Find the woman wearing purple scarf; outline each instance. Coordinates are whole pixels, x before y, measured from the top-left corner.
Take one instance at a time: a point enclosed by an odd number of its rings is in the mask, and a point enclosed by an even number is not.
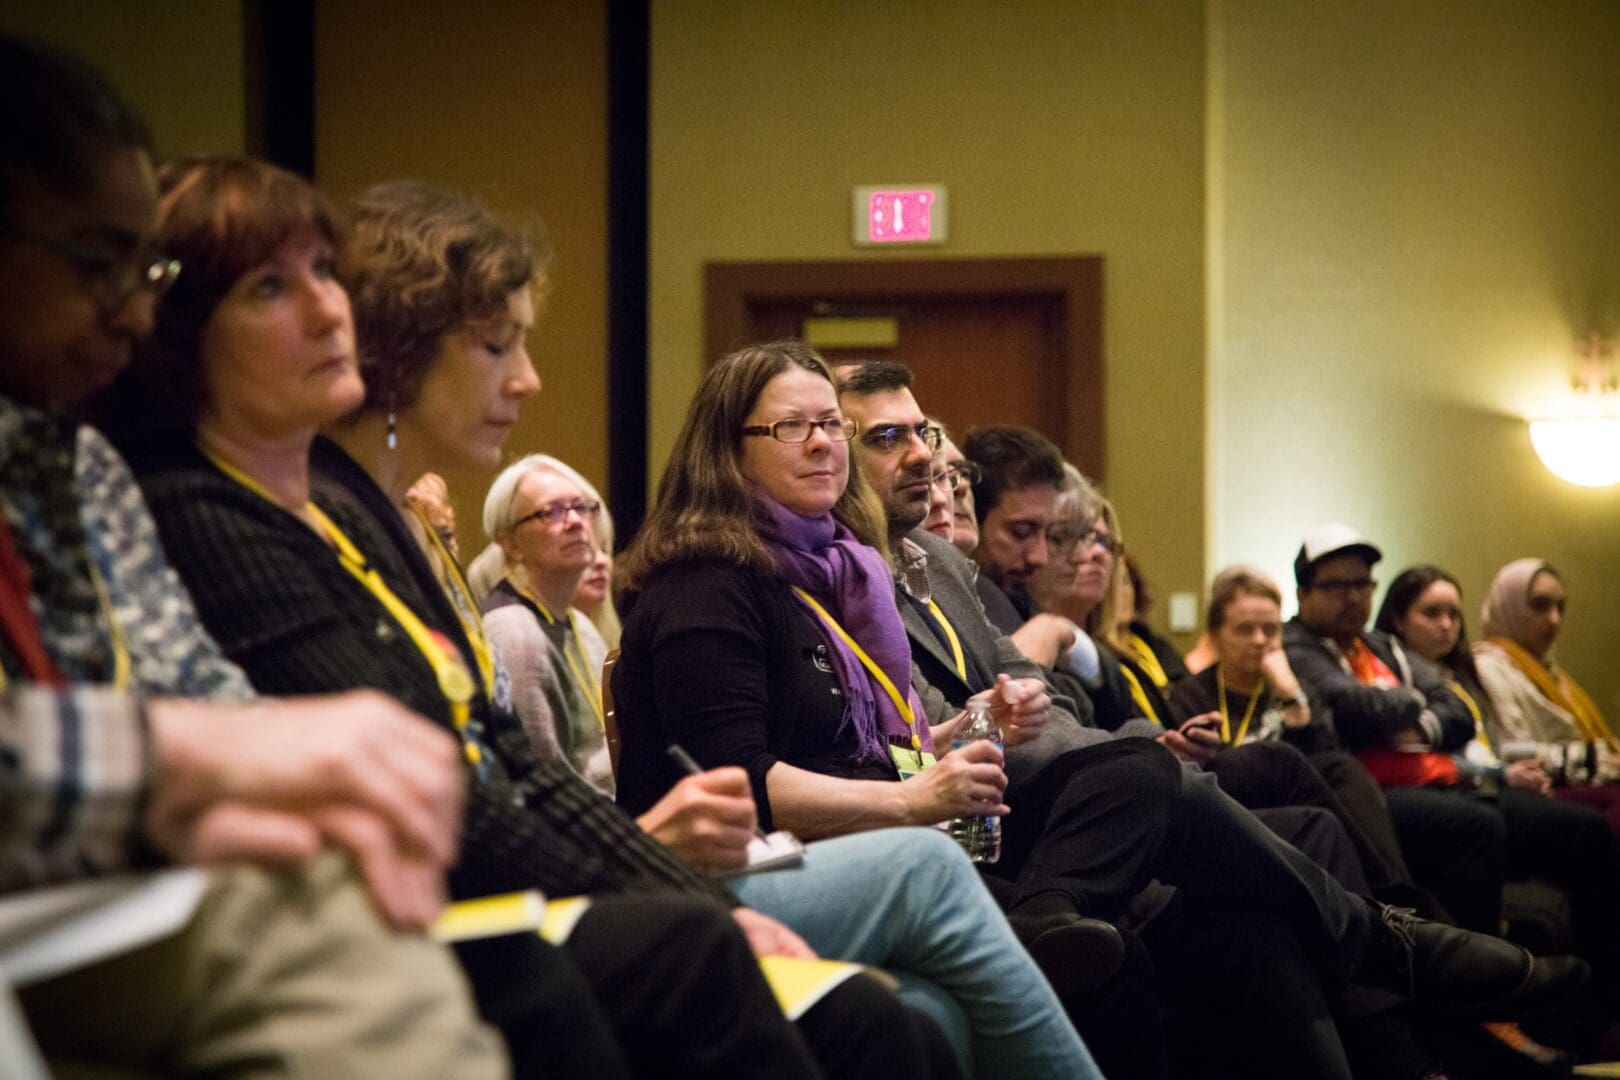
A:
[[[848,441],[855,426],[840,415],[829,370],[813,351],[796,342],[733,353],[708,374],[691,407],[653,510],[626,562],[635,596],[612,681],[622,737],[618,793],[621,805],[651,807],[683,776],[665,750],[676,743],[706,768],[739,763],[749,774],[762,827],[789,829],[805,839],[840,837],[810,847],[805,859],[825,871],[814,886],[790,870],[735,878],[728,884],[744,903],[765,902],[759,892],[796,890],[799,908],[815,912],[794,926],[821,954],[861,960],[863,948],[906,961],[896,967],[944,986],[967,1016],[975,1076],[1101,1077],[1053,994],[956,844],[934,829],[870,832],[882,826],[931,824],[969,813],[1005,812],[1000,750],[987,741],[951,752],[933,765],[934,738],[911,685],[910,652],[883,549],[883,513],[863,475],[850,469]],[[838,873],[889,882],[894,902],[884,918],[861,909],[854,880],[830,881]],[[901,997],[927,1010],[926,987],[903,980]],[[852,951],[832,944],[853,939],[862,944]]]
[[[1001,750],[984,740],[939,757],[923,710],[911,686],[910,652],[887,561],[882,510],[861,471],[850,467],[849,443],[855,425],[841,416],[829,371],[813,349],[790,342],[741,350],[710,372],[693,403],[648,521],[624,564],[635,598],[613,684],[624,733],[620,770],[620,802],[631,810],[654,803],[680,776],[664,747],[678,742],[705,767],[736,763],[748,771],[763,824],[813,839],[889,826],[930,825],[973,814],[1006,813]]]

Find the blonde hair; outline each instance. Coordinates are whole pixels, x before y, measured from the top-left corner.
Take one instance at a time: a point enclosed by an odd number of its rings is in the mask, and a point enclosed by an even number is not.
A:
[[[477,594],[480,590],[485,596],[504,577],[521,577],[521,568],[510,564],[506,558],[503,544],[513,525],[513,505],[519,484],[524,477],[534,472],[549,471],[559,474],[579,489],[586,499],[599,504],[600,510],[591,523],[592,536],[597,545],[612,551],[613,525],[606,503],[595,486],[573,467],[551,455],[536,453],[527,455],[506,467],[491,484],[485,499],[482,518],[483,529],[490,542],[473,561],[469,571],[469,584]],[[476,583],[471,580],[474,569],[479,579]],[[606,606],[611,605],[611,594]]]

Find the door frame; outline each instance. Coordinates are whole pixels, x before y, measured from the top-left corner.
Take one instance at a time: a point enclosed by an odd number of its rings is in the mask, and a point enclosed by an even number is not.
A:
[[[874,304],[900,299],[964,297],[984,298],[1015,297],[1045,301],[1053,317],[1054,339],[1064,370],[1068,431],[1045,433],[1061,445],[1087,477],[1105,476],[1106,449],[1105,370],[1103,348],[1103,256],[1062,257],[711,262],[704,263],[704,354],[706,367],[731,350],[749,343],[751,303],[815,298],[849,305]]]

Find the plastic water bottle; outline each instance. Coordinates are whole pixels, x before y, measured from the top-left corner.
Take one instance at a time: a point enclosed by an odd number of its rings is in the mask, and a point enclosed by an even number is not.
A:
[[[994,863],[999,860],[1001,845],[1001,829],[999,815],[985,815],[953,819],[949,831],[973,862]],[[987,707],[977,704],[969,704],[966,715],[959,723],[953,735],[952,749],[959,749],[974,741],[986,739],[1001,747],[1002,736]]]

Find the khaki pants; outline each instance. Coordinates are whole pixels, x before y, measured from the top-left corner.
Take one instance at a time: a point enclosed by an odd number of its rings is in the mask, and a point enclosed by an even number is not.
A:
[[[478,1022],[465,981],[451,953],[425,938],[392,933],[382,926],[344,857],[330,852],[297,873],[273,874],[247,868],[220,872],[190,926],[175,936],[114,959],[28,988],[17,996],[56,1075],[207,1075],[236,1078],[387,1078],[391,1080],[498,1080],[508,1075],[504,1047],[493,1031]]]

